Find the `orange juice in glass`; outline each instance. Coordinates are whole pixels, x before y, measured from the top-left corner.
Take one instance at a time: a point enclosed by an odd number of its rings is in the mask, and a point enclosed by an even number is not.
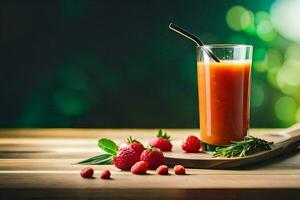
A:
[[[199,107],[200,117],[200,138],[203,143],[203,150],[207,151],[214,150],[215,146],[220,146],[228,144],[232,141],[236,141],[243,140],[247,134],[249,129],[250,107],[250,93],[252,46],[248,45],[238,45],[219,44],[215,45],[207,45],[203,47],[197,47],[197,62],[198,84]],[[220,62],[215,62],[204,52],[203,48],[209,48],[220,60]]]

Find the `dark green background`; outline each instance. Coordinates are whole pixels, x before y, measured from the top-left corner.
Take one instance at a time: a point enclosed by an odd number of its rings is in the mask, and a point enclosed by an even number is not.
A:
[[[232,6],[240,5],[253,12],[264,11],[268,12],[273,1],[254,0],[250,1],[195,1],[129,1],[64,0],[56,1],[7,1],[1,2],[1,37],[0,82],[0,127],[154,127],[199,127],[198,114],[195,45],[167,29],[169,22],[174,22],[200,35],[206,43],[227,43],[232,42],[252,44],[256,48],[267,50],[275,47],[280,52],[290,43],[281,38],[268,42],[260,40],[257,36],[230,29],[226,21],[226,14]],[[296,120],[282,121],[274,115],[274,105],[277,99],[283,95],[281,91],[269,83],[265,74],[252,70],[253,82],[259,84],[264,93],[264,100],[259,107],[251,108],[251,127],[279,127],[291,125]],[[264,56],[260,54],[253,59],[263,60]],[[277,45],[279,40],[284,42]]]

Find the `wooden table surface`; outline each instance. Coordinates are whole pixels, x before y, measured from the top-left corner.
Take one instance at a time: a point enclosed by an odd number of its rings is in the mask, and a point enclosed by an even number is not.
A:
[[[95,171],[95,179],[82,179],[78,173],[86,166],[74,164],[80,160],[102,153],[96,144],[99,138],[108,137],[120,144],[129,135],[141,140],[143,143],[156,134],[157,130],[145,129],[1,129],[0,134],[0,199],[103,199],[118,199],[122,198],[129,199],[155,199],[159,198],[170,199],[195,199],[199,197],[214,199],[262,199],[270,198],[279,199],[289,197],[300,198],[300,154],[298,149],[288,154],[261,164],[241,169],[227,170],[187,169],[189,175],[183,176],[174,175],[173,170],[169,176],[161,176],[155,175],[154,171],[150,171],[148,175],[133,175],[129,172],[118,171],[113,165],[92,166]],[[166,131],[172,136],[174,146],[178,145],[187,134],[198,134],[198,130],[184,129],[171,129]],[[257,136],[278,131],[278,129],[253,129],[250,134]],[[112,171],[112,180],[102,180],[97,177],[104,168]]]

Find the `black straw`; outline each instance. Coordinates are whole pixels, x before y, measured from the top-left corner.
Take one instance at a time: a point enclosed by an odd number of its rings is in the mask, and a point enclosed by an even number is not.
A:
[[[172,23],[170,23],[169,28],[174,31],[183,36],[191,40],[197,44],[197,46],[199,46],[203,48],[203,49],[214,61],[219,62],[221,62],[220,61],[217,56],[213,54],[213,52],[209,49],[204,47],[204,43],[202,42],[200,38],[184,29]]]

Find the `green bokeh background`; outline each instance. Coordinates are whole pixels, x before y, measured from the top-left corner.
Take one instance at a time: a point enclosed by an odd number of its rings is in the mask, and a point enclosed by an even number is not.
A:
[[[300,44],[284,36],[272,25],[270,8],[278,1],[262,1],[258,0],[246,1],[158,1],[106,1],[84,0],[61,0],[59,1],[8,1],[1,4],[1,35],[2,51],[0,81],[1,96],[0,101],[0,127],[138,127],[151,128],[163,127],[194,128],[199,127],[198,113],[195,45],[167,29],[169,22],[177,23],[196,33],[207,43],[235,43],[250,44],[254,46],[252,73],[251,127],[286,127],[300,120]]]

